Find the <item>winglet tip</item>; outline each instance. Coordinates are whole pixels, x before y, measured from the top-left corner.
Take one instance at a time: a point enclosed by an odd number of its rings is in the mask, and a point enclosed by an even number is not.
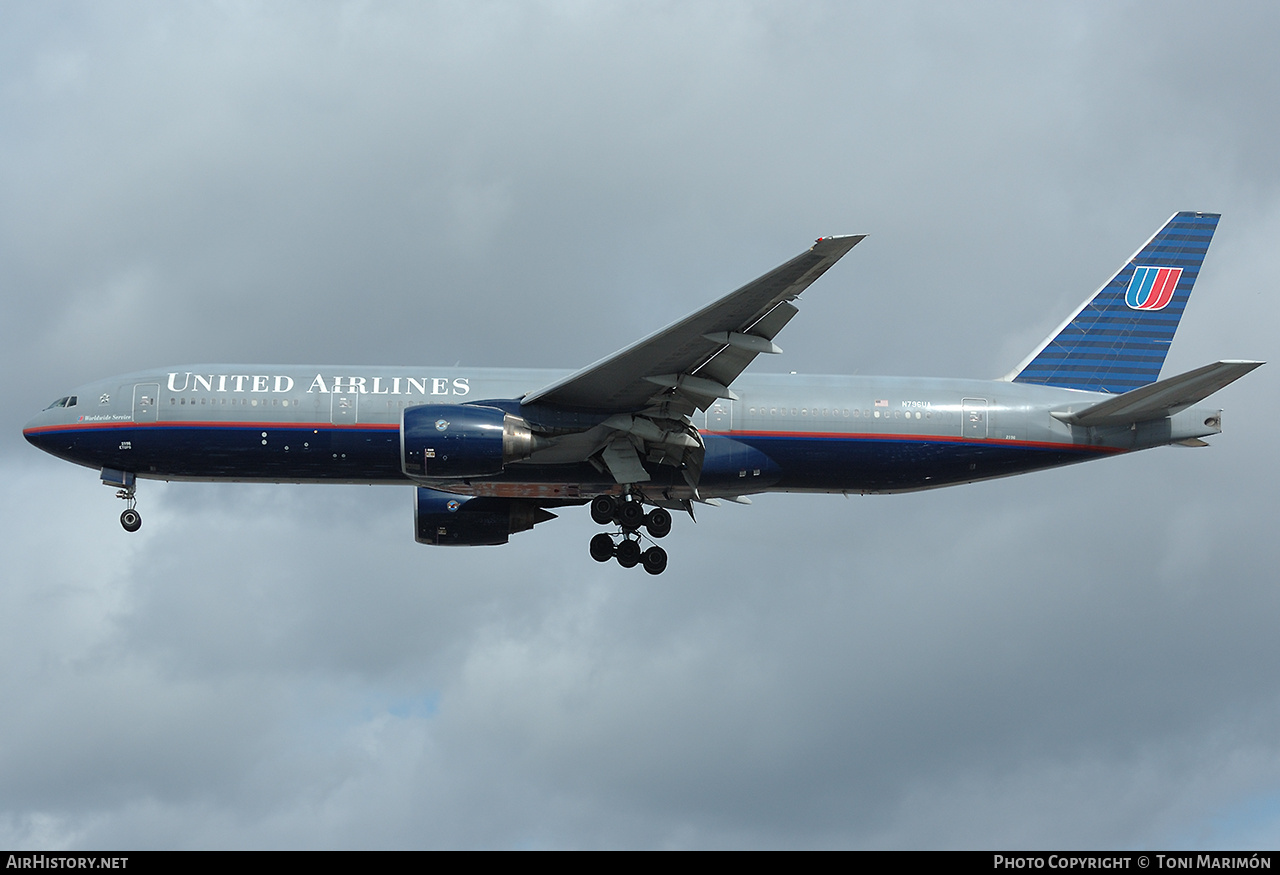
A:
[[[856,234],[852,235],[828,235],[817,238],[812,248],[816,250],[835,249],[846,251],[863,240],[868,235],[864,234]]]

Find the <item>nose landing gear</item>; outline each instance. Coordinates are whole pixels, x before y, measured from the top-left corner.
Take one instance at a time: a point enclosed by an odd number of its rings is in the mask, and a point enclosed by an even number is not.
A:
[[[104,468],[101,472],[101,479],[104,485],[118,487],[116,497],[127,502],[126,510],[121,513],[120,522],[125,531],[132,533],[141,529],[142,519],[136,508],[136,478],[134,473]]]
[[[642,550],[640,529],[644,528],[650,538],[659,539],[670,533],[672,520],[670,512],[658,506],[646,514],[641,500],[636,496],[628,496],[620,502],[615,496],[601,495],[592,500],[590,507],[593,520],[601,525],[616,524],[621,528],[620,534],[600,533],[591,538],[590,555],[596,561],[605,562],[615,558],[621,567],[630,568],[641,564],[647,573],[654,575],[661,574],[667,567],[668,559],[666,551],[657,545]]]
[[[120,514],[120,522],[125,531],[132,533],[138,531],[142,525],[142,518],[136,507],[135,489],[131,488],[117,490],[116,497],[128,501],[128,507]]]

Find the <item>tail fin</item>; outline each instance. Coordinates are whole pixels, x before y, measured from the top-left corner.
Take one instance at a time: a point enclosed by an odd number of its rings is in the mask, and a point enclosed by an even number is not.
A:
[[[1179,212],[1124,264],[1117,273],[1032,352],[1005,380],[1121,394],[1156,381],[1218,222],[1219,213]]]

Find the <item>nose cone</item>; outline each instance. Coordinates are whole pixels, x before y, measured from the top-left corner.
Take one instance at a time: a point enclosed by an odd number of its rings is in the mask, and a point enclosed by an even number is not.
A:
[[[69,438],[67,428],[74,420],[64,408],[52,407],[43,410],[26,423],[23,429],[23,435],[30,444],[53,455],[65,458],[65,454],[72,442]]]
[[[127,418],[127,414],[112,414],[105,407],[106,394],[102,405],[91,408],[78,403],[78,399],[86,397],[86,390],[94,387],[83,387],[77,393],[59,398],[28,421],[22,430],[25,439],[39,449],[61,459],[90,467],[101,467],[98,457],[104,448],[109,450],[116,433],[110,429],[110,423]],[[108,430],[97,434],[92,423],[103,422]]]
[[[48,411],[44,411],[29,421],[23,428],[23,434],[27,441],[37,448],[47,451],[50,428],[52,424],[48,415]]]

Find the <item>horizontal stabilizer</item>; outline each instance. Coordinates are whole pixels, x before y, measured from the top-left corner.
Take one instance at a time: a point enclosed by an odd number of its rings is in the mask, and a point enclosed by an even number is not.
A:
[[[1054,417],[1069,424],[1085,426],[1104,426],[1123,425],[1171,416],[1211,395],[1264,363],[1255,361],[1219,361],[1177,376],[1162,380],[1078,410],[1067,409],[1053,412]]]

